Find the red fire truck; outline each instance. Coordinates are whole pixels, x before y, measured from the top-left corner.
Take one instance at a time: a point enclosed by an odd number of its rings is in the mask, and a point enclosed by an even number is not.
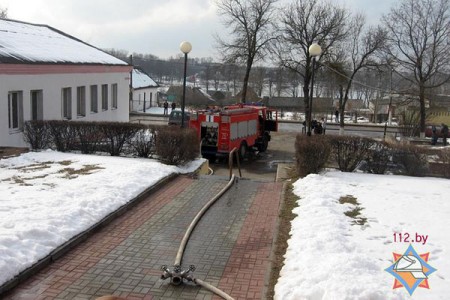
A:
[[[189,123],[191,128],[196,130],[201,141],[201,152],[203,157],[210,159],[215,159],[216,157],[227,156],[236,147],[241,158],[245,157],[248,151],[257,150],[261,152],[265,151],[271,138],[270,131],[278,131],[277,115],[276,110],[261,106],[238,104],[219,109],[203,110],[191,113]]]

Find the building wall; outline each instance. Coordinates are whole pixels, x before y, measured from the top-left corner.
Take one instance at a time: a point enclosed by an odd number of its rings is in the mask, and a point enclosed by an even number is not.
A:
[[[62,110],[62,88],[71,87],[71,120],[82,121],[110,121],[129,122],[129,74],[125,71],[121,70],[98,73],[89,72],[83,73],[51,74],[37,74],[33,75],[15,74],[4,72],[0,69],[0,146],[4,146],[27,147],[26,143],[23,141],[22,132],[17,130],[12,132],[9,128],[9,119],[8,96],[9,92],[21,91],[23,98],[22,102],[23,106],[23,121],[31,120],[31,91],[36,90],[42,90],[43,98],[43,120],[64,120]],[[77,116],[77,87],[86,86],[85,116]],[[91,112],[90,105],[90,85],[98,85],[98,111],[95,113]],[[108,84],[108,108],[102,111],[102,106],[101,85]],[[117,84],[117,108],[112,108],[112,102],[111,85]]]
[[[157,99],[157,87],[153,87],[149,88],[146,88],[134,89],[133,94],[133,96],[132,111],[141,112],[143,111],[144,107],[144,99],[145,101],[145,105],[146,109],[158,106]],[[150,101],[151,98],[151,103]]]

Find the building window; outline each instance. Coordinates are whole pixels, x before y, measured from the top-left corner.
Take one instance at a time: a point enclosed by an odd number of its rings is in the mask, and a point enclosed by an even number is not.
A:
[[[152,100],[153,96],[152,98],[153,94],[154,93],[149,93],[150,97],[150,107],[152,107]]]
[[[101,87],[102,91],[102,110],[108,110],[108,86],[107,84],[103,84]]]
[[[81,86],[77,87],[77,116],[80,117],[85,117],[86,115],[86,90],[85,86]]]
[[[36,120],[43,120],[43,91],[41,90],[34,90],[30,92],[31,106],[31,120],[35,121]]]
[[[22,130],[23,126],[23,96],[21,91],[17,91],[19,92],[9,92],[8,95],[8,109],[9,115],[8,113],[9,121],[9,129],[11,132],[18,131]]]
[[[72,110],[71,112],[72,101],[71,89],[70,87],[68,88],[63,88],[62,91],[62,116],[63,118],[68,120],[72,119]]]
[[[112,84],[111,87],[112,106],[113,109],[117,109],[118,107],[118,85],[116,84]]]
[[[90,109],[91,113],[97,113],[98,111],[98,86],[96,85],[91,85],[90,88],[90,98],[91,102],[90,105]]]

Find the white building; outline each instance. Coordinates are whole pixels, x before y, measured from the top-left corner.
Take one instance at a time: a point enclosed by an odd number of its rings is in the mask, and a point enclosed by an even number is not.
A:
[[[24,122],[28,120],[66,120],[89,121],[114,121],[129,122],[129,85],[131,66],[124,62],[92,46],[49,26],[33,24],[10,20],[0,19],[0,146],[10,146],[23,147],[27,146],[23,140],[22,134]]]
[[[142,112],[151,107],[158,106],[157,99],[157,94],[159,86],[149,75],[142,70],[138,68],[134,68],[131,75],[132,83],[132,96],[131,111]]]

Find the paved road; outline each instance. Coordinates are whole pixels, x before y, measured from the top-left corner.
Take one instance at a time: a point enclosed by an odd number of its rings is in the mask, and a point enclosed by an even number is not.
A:
[[[266,151],[266,152],[253,155],[241,162],[241,166],[242,176],[245,178],[250,178],[256,180],[263,180],[271,182],[276,180],[277,173],[279,164],[291,163],[294,161],[295,145],[295,138],[298,132],[290,131],[271,132],[272,138]],[[216,175],[226,176],[229,172],[228,163],[221,161],[217,161],[209,165]],[[234,173],[238,174],[236,163],[234,166]]]
[[[350,124],[346,124],[344,130],[345,134],[352,135],[369,137],[374,138],[382,138],[384,134],[385,127],[382,125],[371,125],[362,123],[360,124],[348,123]],[[302,128],[303,126],[299,123],[288,122],[284,122],[279,124],[279,128],[281,132],[302,132]],[[326,130],[327,134],[335,135],[339,134],[340,129],[338,124],[334,123],[329,123]],[[398,127],[388,126],[386,129],[386,134],[395,136],[399,135],[399,131]]]
[[[229,179],[217,176],[195,178],[184,176],[179,176],[71,251],[65,256],[14,289],[5,299],[94,299],[99,296],[112,294],[130,299],[219,299],[210,292],[190,283],[179,286],[174,286],[160,279],[162,264],[172,266],[181,239],[188,225],[203,205],[211,199],[211,195],[222,189]],[[270,270],[271,254],[283,184],[271,182],[261,182],[242,179],[209,210],[194,230],[193,235],[187,246],[182,266],[195,265],[197,269],[194,273],[195,277],[218,287],[236,299],[264,299]]]

